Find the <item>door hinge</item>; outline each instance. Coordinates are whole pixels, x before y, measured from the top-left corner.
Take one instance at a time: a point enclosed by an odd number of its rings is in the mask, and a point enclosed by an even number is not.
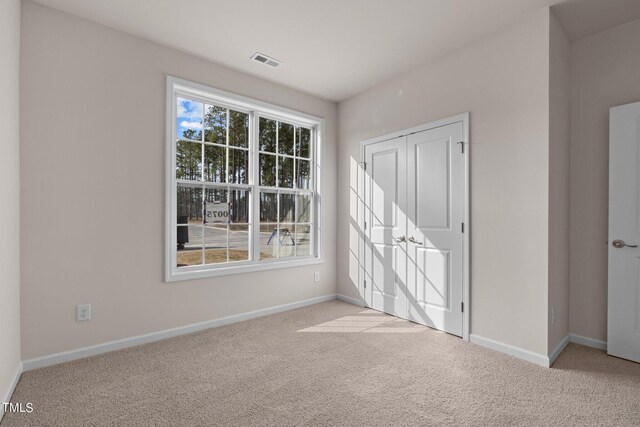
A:
[[[460,144],[461,148],[461,153],[464,154],[464,141],[460,141],[456,144]]]
[[[461,225],[461,230],[463,234],[465,231],[465,227],[463,222]]]
[[[464,312],[464,302],[461,302],[461,312]]]
[[[365,279],[364,281],[364,286],[365,290],[367,286],[367,282]]]
[[[359,163],[363,166],[363,170],[366,170],[367,166],[367,162],[363,161]]]
[[[364,230],[368,229],[367,228],[367,223],[365,220],[364,225]]]

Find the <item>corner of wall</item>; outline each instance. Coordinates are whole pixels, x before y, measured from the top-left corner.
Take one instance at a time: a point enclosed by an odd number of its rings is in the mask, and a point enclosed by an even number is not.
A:
[[[550,359],[554,359],[568,343],[569,325],[569,306],[570,214],[569,198],[570,186],[570,43],[553,11],[549,8],[549,221],[548,320],[548,352]]]
[[[0,388],[2,402],[10,398],[20,373],[20,228],[20,130],[19,110],[20,98],[19,93],[20,75],[19,70],[20,56],[21,0],[5,0],[0,3],[0,56],[4,59],[0,64],[0,128],[2,132],[0,139],[0,148],[2,152],[0,159],[0,198],[4,204],[0,212],[0,223],[7,225],[3,231],[3,236],[0,242],[0,328]]]

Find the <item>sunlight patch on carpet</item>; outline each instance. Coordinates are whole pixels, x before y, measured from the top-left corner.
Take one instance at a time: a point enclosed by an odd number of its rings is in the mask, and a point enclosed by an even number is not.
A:
[[[321,323],[298,331],[296,332],[345,333],[358,333],[362,332],[373,333],[419,333],[424,332],[428,329],[423,326],[401,319],[386,315],[382,316],[378,315],[368,315],[364,316],[344,316],[327,322]],[[368,314],[379,313],[374,311],[365,311]]]

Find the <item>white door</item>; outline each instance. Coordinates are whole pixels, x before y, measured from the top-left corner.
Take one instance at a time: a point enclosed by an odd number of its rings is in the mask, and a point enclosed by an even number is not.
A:
[[[609,188],[608,281],[608,354],[615,356],[640,362],[640,247],[640,171],[640,102],[612,108],[610,114]]]
[[[464,140],[462,121],[363,146],[366,165],[364,177],[365,240],[364,283],[364,299],[369,307],[460,336],[463,331],[463,228],[465,201],[465,159],[460,142]]]
[[[408,299],[408,319],[462,337],[463,265],[464,179],[464,156],[459,142],[463,140],[463,124],[460,122],[413,134],[407,137],[407,209]]]
[[[369,307],[400,317],[406,318],[407,295],[406,290],[406,255],[405,248],[400,246],[401,237],[406,233],[406,216],[404,211],[406,203],[406,146],[405,137],[365,146],[365,156],[367,167],[365,178],[366,209],[367,235],[365,250],[365,300]]]

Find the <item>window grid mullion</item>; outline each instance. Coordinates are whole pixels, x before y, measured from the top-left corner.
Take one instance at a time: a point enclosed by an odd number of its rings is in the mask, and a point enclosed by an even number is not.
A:
[[[205,234],[206,232],[204,224],[205,206],[206,201],[205,174],[205,147],[204,143],[205,139],[205,125],[204,121],[206,113],[205,108],[206,104],[202,103],[202,119],[203,119],[200,145],[201,143],[201,169],[200,174],[201,188],[201,199],[200,208],[202,219],[200,226],[202,239],[201,246],[202,246],[201,255],[202,264],[205,265],[206,263],[206,243]]]
[[[280,199],[280,193],[277,189],[276,196],[276,228],[277,233],[276,244],[276,259],[280,258]],[[275,186],[279,189],[279,166],[280,162],[279,155],[279,127],[280,122],[276,120],[276,145],[275,149],[276,163],[276,173]]]
[[[230,217],[228,217],[228,220],[226,226],[226,238],[227,242],[226,243],[227,262],[231,261],[230,260],[230,241],[229,243],[230,235]],[[230,208],[231,200],[231,189],[228,188],[227,193],[227,203]]]
[[[293,186],[294,190],[297,189],[297,177],[296,172],[297,162],[295,158],[296,152],[296,131],[297,127],[294,125],[293,136],[294,134],[293,143],[293,156],[294,154],[293,163]],[[297,242],[297,224],[296,226],[297,218],[297,202],[298,198],[297,193],[294,193],[294,216],[293,221],[294,219],[293,227],[294,237]],[[294,257],[297,256],[297,244],[294,244]]]
[[[298,159],[305,160],[309,161],[311,159],[291,155],[282,153],[275,153],[267,151],[260,150],[259,153],[262,154],[278,155],[285,158]],[[206,144],[208,145],[212,145],[214,144],[208,143]]]
[[[229,138],[230,120],[230,111],[227,107],[226,112],[226,171],[226,181],[228,185],[230,180],[229,157],[230,152],[229,150],[230,142]],[[226,254],[227,264],[230,260],[229,234],[230,228],[230,218],[228,217],[226,228]],[[227,203],[230,209],[231,190],[229,186],[227,186]]]
[[[258,186],[262,191],[273,192],[278,192],[286,194],[297,194],[306,195],[314,197],[315,192],[313,190],[297,189],[287,188],[283,188],[264,186]]]
[[[252,257],[254,262],[260,262],[261,231],[260,228],[260,197],[261,195],[259,187],[260,168],[259,163],[259,114],[255,113],[252,113],[251,130],[251,139],[249,145],[253,151],[251,154],[251,160],[253,163],[253,169],[250,175],[250,180],[254,187],[253,196],[252,215],[254,216],[253,221],[254,226],[253,233],[253,255]]]
[[[212,146],[221,148],[225,148],[227,146],[224,144],[209,142],[205,141],[203,144],[206,146]],[[249,148],[234,146],[234,149],[246,151],[249,151]],[[202,142],[200,141],[191,141],[194,142]],[[185,140],[188,141],[190,140]]]
[[[255,172],[254,163],[254,157],[255,153],[253,145],[254,139],[255,114],[251,113],[248,116],[248,133],[247,135],[248,139],[247,143],[248,153],[248,168],[247,182],[250,186],[249,209],[249,221],[251,224],[248,231],[248,235],[249,243],[248,241],[249,259],[251,262],[255,261],[255,226],[256,222],[255,213],[255,183],[254,176]]]
[[[236,184],[220,183],[204,182],[205,188],[219,188],[224,190],[225,189],[230,188],[236,190],[247,190],[251,188],[251,186],[247,184]],[[189,182],[181,183],[179,182],[178,184],[190,185],[190,183]]]

